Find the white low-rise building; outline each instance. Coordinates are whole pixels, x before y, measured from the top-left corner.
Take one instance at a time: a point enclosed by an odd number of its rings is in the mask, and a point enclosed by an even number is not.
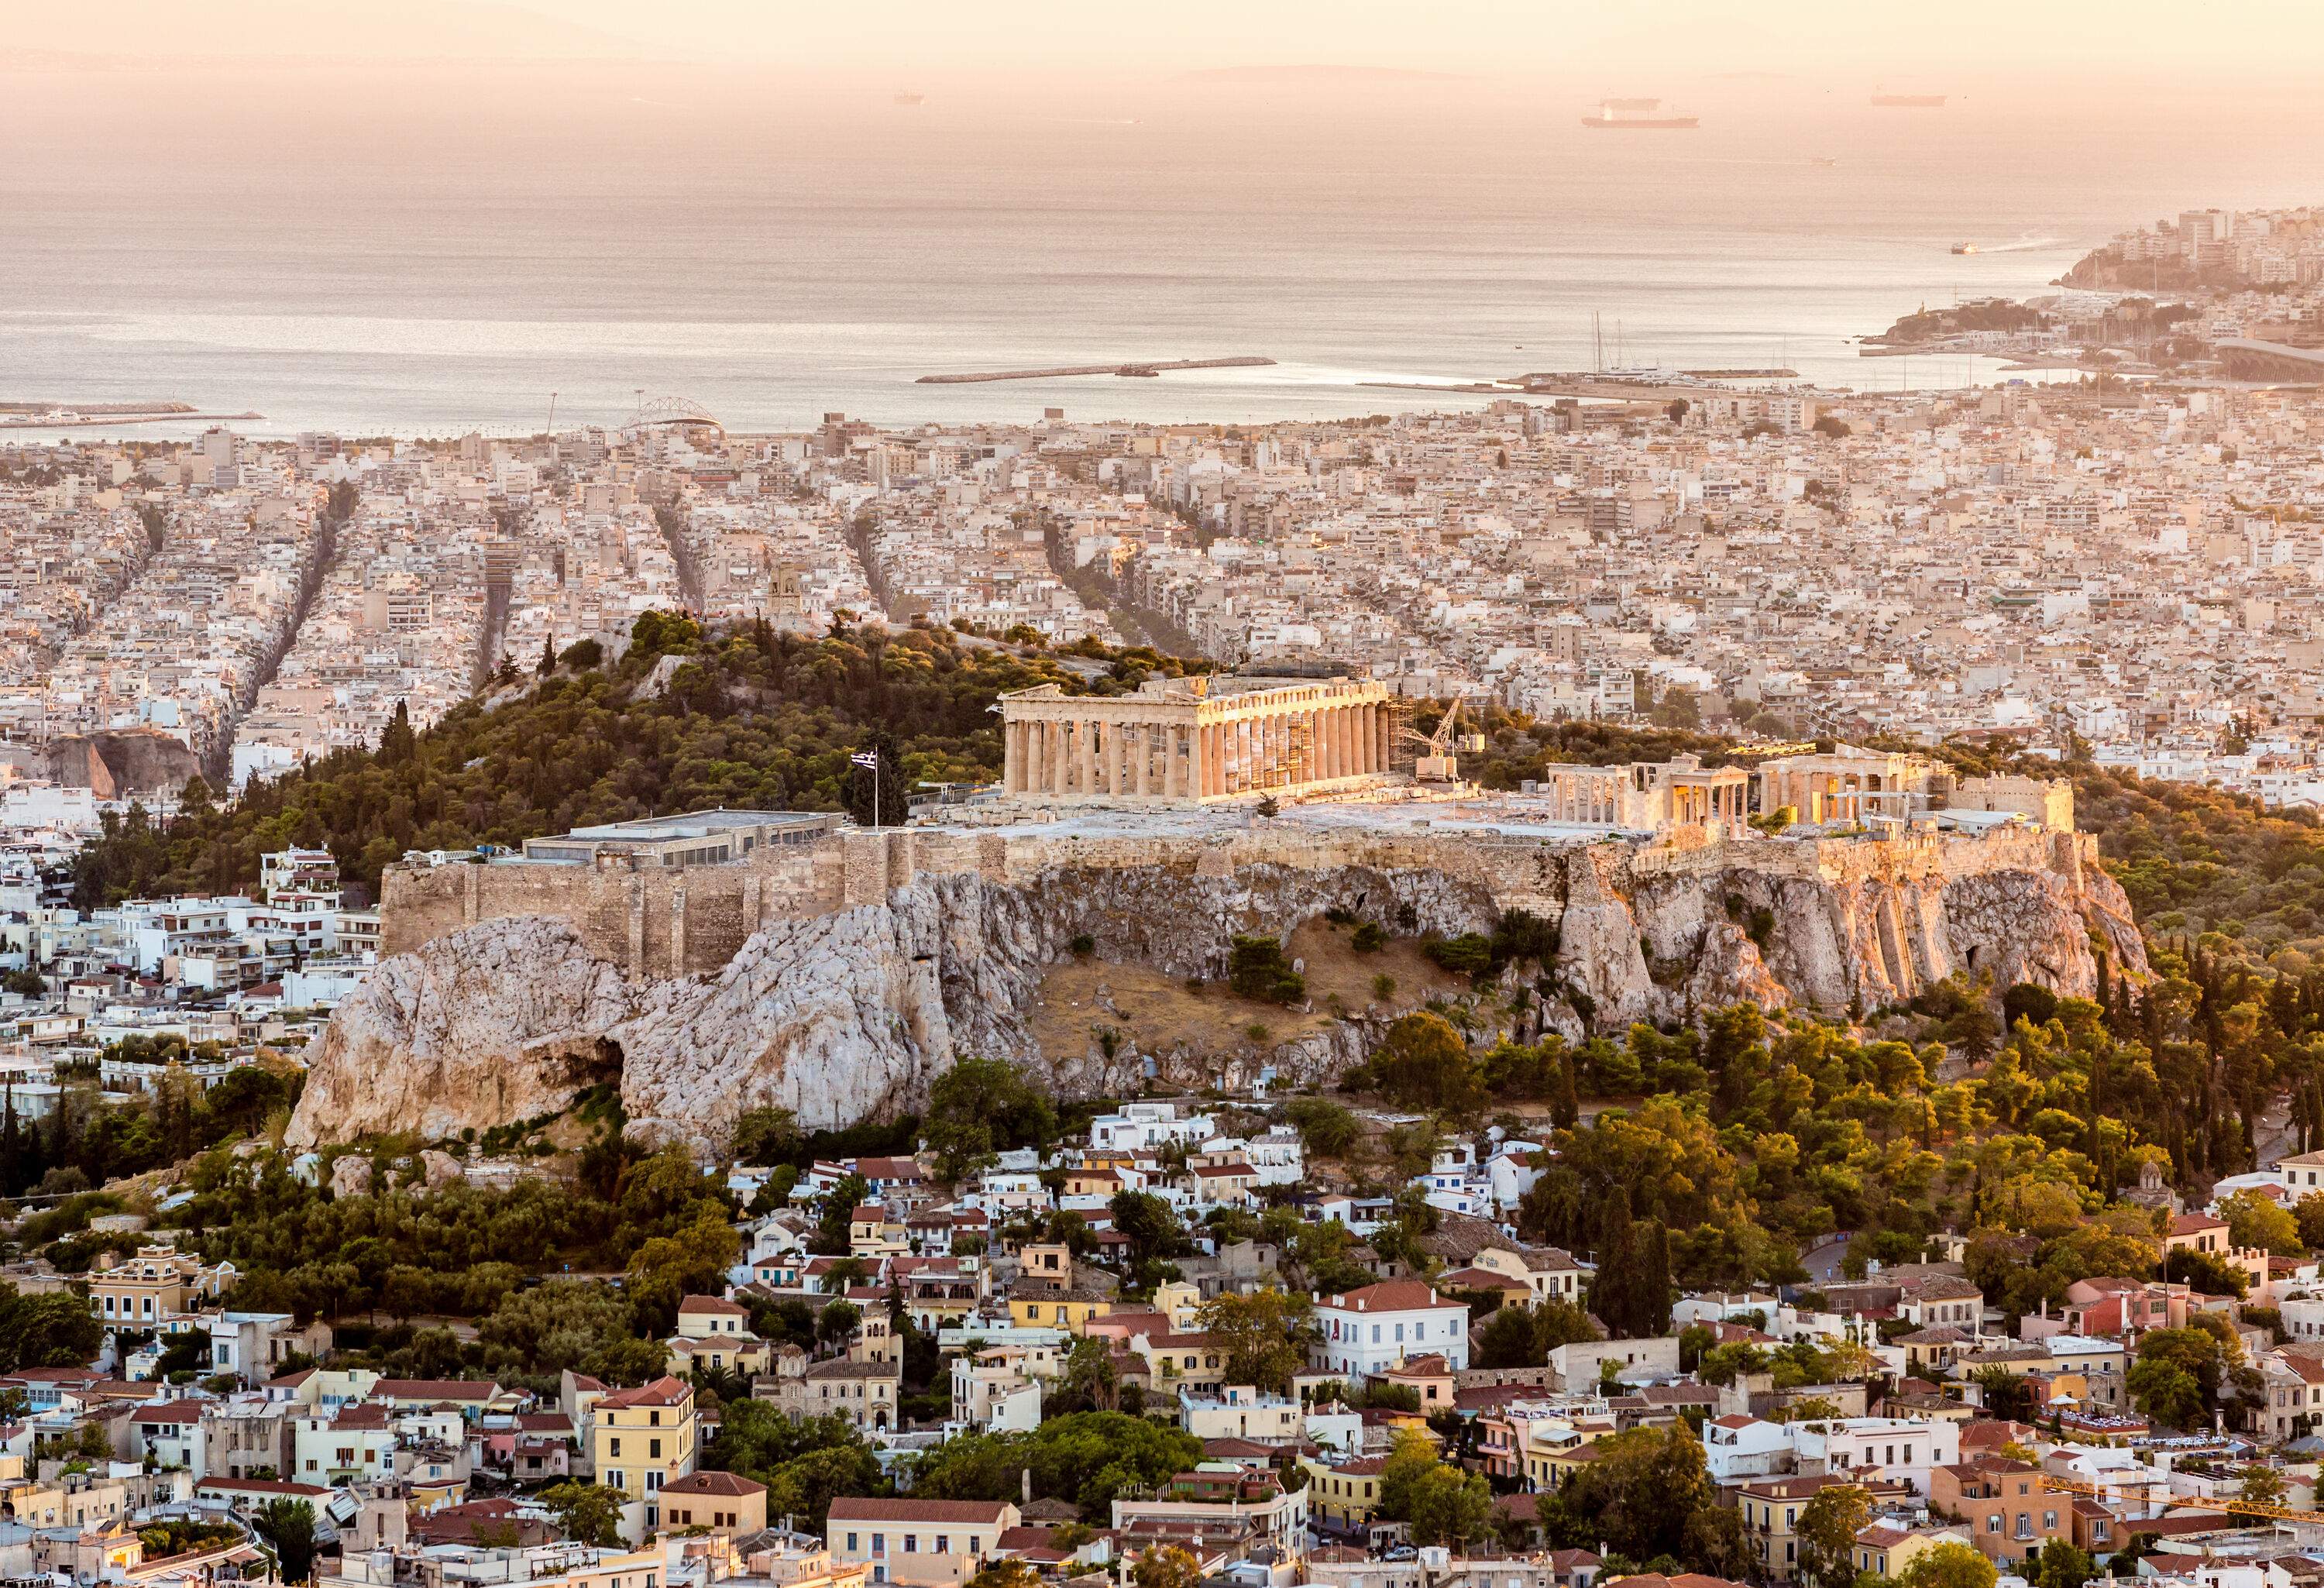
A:
[[[1376,1376],[1416,1356],[1439,1354],[1454,1371],[1469,1367],[1468,1307],[1415,1279],[1374,1284],[1317,1302],[1314,1314],[1318,1334],[1310,1354],[1314,1366],[1355,1380]]]

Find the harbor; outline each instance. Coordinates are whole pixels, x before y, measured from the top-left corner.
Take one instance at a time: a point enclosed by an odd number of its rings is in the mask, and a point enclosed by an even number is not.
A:
[[[1203,369],[1262,367],[1274,366],[1275,359],[1253,355],[1160,361],[1139,361],[1018,370],[928,374],[918,377],[917,384],[961,384],[1107,374],[1132,378],[1155,377],[1165,372]]]

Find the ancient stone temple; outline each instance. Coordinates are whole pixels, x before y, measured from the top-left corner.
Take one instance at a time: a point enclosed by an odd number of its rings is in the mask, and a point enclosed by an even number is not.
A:
[[[1006,743],[1005,795],[1014,801],[1190,804],[1272,793],[1292,795],[1359,788],[1388,772],[1395,758],[1392,696],[1385,686],[1367,680],[1194,678],[1147,681],[1134,695],[1111,697],[1069,697],[1053,684],[1006,695],[999,704]]]

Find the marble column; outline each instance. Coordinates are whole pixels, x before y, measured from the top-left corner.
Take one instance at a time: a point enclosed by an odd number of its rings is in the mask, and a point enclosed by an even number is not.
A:
[[[1125,767],[1123,729],[1118,723],[1107,723],[1104,732],[1105,791],[1109,796],[1118,798],[1125,792]]]

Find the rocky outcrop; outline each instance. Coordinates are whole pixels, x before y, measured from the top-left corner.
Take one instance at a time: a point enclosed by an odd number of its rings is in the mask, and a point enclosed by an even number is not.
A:
[[[742,1110],[769,1103],[789,1109],[809,1126],[833,1125],[892,1114],[914,1104],[957,1048],[938,974],[936,913],[926,899],[899,897],[893,906],[867,907],[762,930],[716,978],[657,983],[609,1037],[622,1053],[623,1100],[634,1123],[649,1132],[724,1140]]]
[[[392,958],[337,1012],[318,1047],[290,1138],[298,1146],[392,1131],[436,1137],[551,1113],[595,1081],[618,1076],[624,1106],[641,1129],[697,1144],[723,1144],[742,1110],[779,1104],[809,1128],[837,1127],[918,1106],[934,1077],[964,1053],[1019,1057],[1034,1049],[1028,1018],[1043,975],[1086,937],[1100,961],[1139,965],[1173,977],[1219,976],[1234,935],[1288,932],[1301,921],[1342,909],[1405,933],[1484,930],[1514,905],[1553,919],[1559,937],[1541,1018],[1551,1029],[1617,1031],[1635,1020],[1680,1020],[1737,1001],[1840,1014],[1896,1003],[1956,971],[2086,995],[2098,984],[2097,950],[2133,980],[2146,974],[2144,951],[2121,891],[2096,868],[2084,840],[2024,836],[1984,846],[1740,844],[1700,853],[1646,850],[1618,843],[1486,847],[1461,838],[1322,863],[1282,850],[1235,858],[1217,845],[1158,841],[1135,857],[1100,863],[1050,850],[1022,872],[964,869],[915,872],[873,903],[762,924],[717,974],[632,983],[560,920],[522,916],[482,922]],[[1288,1082],[1322,1081],[1361,1058],[1377,1032],[1357,1017],[1256,1056]],[[1093,1041],[1086,1057],[1064,1060],[1047,1079],[1063,1093],[1094,1094],[1136,1085],[1149,1057]]]
[[[1699,953],[1679,992],[1681,1018],[1692,1018],[1708,1011],[1747,1002],[1770,1012],[1791,1003],[1790,991],[1774,976],[1747,930],[1731,922],[1719,921],[1707,926]]]
[[[310,1060],[309,1081],[286,1137],[294,1148],[376,1133],[410,1131],[432,1139],[562,1109],[581,1086],[619,1074],[619,1056],[604,1038],[632,1014],[637,997],[615,968],[590,956],[568,924],[542,917],[488,922],[383,962],[364,986],[336,1011]]]

